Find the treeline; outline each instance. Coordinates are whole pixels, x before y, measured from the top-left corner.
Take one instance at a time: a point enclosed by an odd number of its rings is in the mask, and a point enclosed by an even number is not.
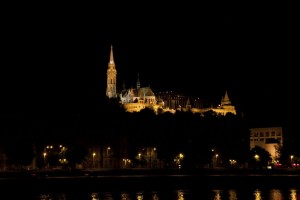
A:
[[[241,115],[234,115],[230,113],[224,116],[211,111],[201,114],[194,114],[190,112],[183,112],[179,111],[174,114],[168,112],[156,114],[152,110],[147,108],[137,113],[131,113],[125,112],[116,99],[103,101],[98,108],[92,111],[87,111],[75,113],[52,113],[28,114],[9,116],[2,116],[1,121],[1,146],[0,150],[5,153],[9,163],[25,165],[31,163],[34,157],[41,158],[36,154],[41,154],[44,150],[45,146],[52,144],[62,144],[70,147],[77,147],[83,151],[72,151],[81,156],[73,155],[68,160],[75,160],[73,164],[84,160],[89,147],[99,145],[105,146],[110,145],[115,147],[123,145],[120,151],[127,151],[114,155],[119,156],[126,154],[128,158],[134,159],[139,149],[143,147],[155,147],[157,150],[157,157],[165,163],[171,163],[176,155],[181,152],[185,155],[184,166],[199,167],[210,164],[214,155],[218,154],[220,163],[224,166],[229,165],[229,160],[234,160],[240,163],[245,163],[250,161],[252,157],[249,147],[249,128]]]

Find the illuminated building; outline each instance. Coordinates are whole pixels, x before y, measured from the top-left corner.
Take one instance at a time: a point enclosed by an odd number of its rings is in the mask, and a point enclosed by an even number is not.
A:
[[[223,96],[220,103],[217,107],[202,107],[197,99],[191,105],[190,99],[182,96],[166,94],[157,96],[155,94],[150,87],[141,87],[140,84],[139,77],[138,75],[137,83],[135,88],[126,89],[125,87],[119,92],[117,92],[117,73],[116,66],[114,60],[113,53],[113,49],[111,45],[110,54],[110,59],[108,64],[107,75],[107,81],[106,96],[109,98],[119,98],[120,102],[123,106],[127,112],[138,112],[142,109],[146,108],[150,108],[156,112],[160,109],[164,112],[169,112],[174,113],[179,110],[182,111],[190,111],[194,113],[203,113],[211,110],[217,113],[224,115],[231,113],[236,114],[235,106],[232,105],[226,90],[224,98]]]
[[[253,147],[258,146],[264,149],[270,153],[273,161],[276,161],[280,155],[278,153],[277,149],[281,146],[283,145],[283,131],[282,127],[265,127],[263,128],[250,128],[250,149],[255,148]]]
[[[115,64],[113,56],[113,49],[111,45],[111,47],[110,58],[107,71],[107,83],[106,96],[110,98],[117,97],[116,88],[116,79],[117,73]]]

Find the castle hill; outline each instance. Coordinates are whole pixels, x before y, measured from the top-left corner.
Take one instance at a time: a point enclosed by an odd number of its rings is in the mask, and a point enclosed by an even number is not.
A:
[[[122,88],[117,88],[117,65],[114,59],[113,45],[111,45],[108,61],[106,83],[106,93],[102,94],[97,107],[89,111],[78,113],[70,113],[66,112],[58,113],[38,111],[7,115],[1,115],[0,168],[1,172],[26,171],[46,172],[57,171],[78,171],[91,172],[110,171],[118,173],[126,169],[128,173],[133,174],[143,171],[171,170],[179,173],[185,170],[208,170],[236,170],[241,169],[270,171],[278,169],[284,169],[292,171],[300,171],[299,133],[288,131],[282,123],[261,123],[255,126],[247,121],[247,116],[244,116],[242,111],[236,108],[230,97],[231,93],[230,87],[219,96],[219,103],[215,104],[199,97],[191,96],[173,91],[156,92],[149,86],[144,86],[137,71],[136,86],[126,87],[125,83]]]

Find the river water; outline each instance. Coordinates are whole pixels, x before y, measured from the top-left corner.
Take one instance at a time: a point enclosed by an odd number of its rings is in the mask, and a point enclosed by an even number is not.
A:
[[[269,176],[261,175],[225,176],[218,175],[218,176],[211,175],[207,176],[180,176],[176,175],[164,176],[127,175],[125,176],[100,176],[56,177],[4,178],[0,179],[0,200],[12,199],[39,200],[159,200],[157,199],[166,200],[300,200],[300,175],[286,175],[282,176],[268,175]]]
[[[0,199],[20,199],[51,200],[125,200],[199,200],[300,200],[300,187],[286,188],[251,188],[253,187],[245,188],[228,188],[224,189],[220,188],[210,188],[205,187],[201,189],[201,186],[197,189],[194,188],[190,190],[186,189],[182,190],[178,189],[162,188],[158,190],[144,189],[146,190],[140,189],[137,190],[133,189],[119,189],[115,190],[113,189],[97,190],[93,191],[85,190],[84,185],[82,190],[77,189],[73,191],[69,190],[64,192],[62,191],[57,192],[51,191],[47,192],[47,189],[43,191],[33,191],[35,190],[20,192],[11,191],[2,196],[0,194]]]

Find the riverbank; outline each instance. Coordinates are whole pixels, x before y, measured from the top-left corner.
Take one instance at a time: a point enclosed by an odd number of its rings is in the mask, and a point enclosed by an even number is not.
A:
[[[168,169],[109,169],[104,170],[94,170],[58,171],[53,170],[12,172],[0,172],[0,184],[1,188],[21,187],[28,187],[40,190],[46,189],[61,190],[81,190],[83,189],[94,190],[98,188],[114,189],[121,188],[127,189],[134,188],[145,188],[158,189],[162,187],[179,188],[183,189],[185,188],[212,187],[216,188],[221,187],[270,187],[282,187],[286,186],[291,187],[296,187],[300,185],[300,170],[292,169],[278,169],[270,170],[265,169],[261,170],[251,169],[192,169],[188,170]]]
[[[0,179],[18,178],[22,178],[53,177],[73,177],[84,176],[88,177],[107,176],[132,176],[143,175],[147,176],[156,175],[164,176],[173,175],[198,176],[204,175],[209,176],[245,176],[243,175],[252,176],[262,175],[283,176],[292,176],[290,175],[300,176],[300,169],[295,168],[279,169],[255,169],[239,168],[235,169],[219,168],[210,168],[188,169],[176,169],[172,168],[168,169],[164,169],[130,168],[122,169],[93,169],[77,170],[79,169],[72,170],[68,169],[62,170],[36,170],[4,171],[0,171]]]

